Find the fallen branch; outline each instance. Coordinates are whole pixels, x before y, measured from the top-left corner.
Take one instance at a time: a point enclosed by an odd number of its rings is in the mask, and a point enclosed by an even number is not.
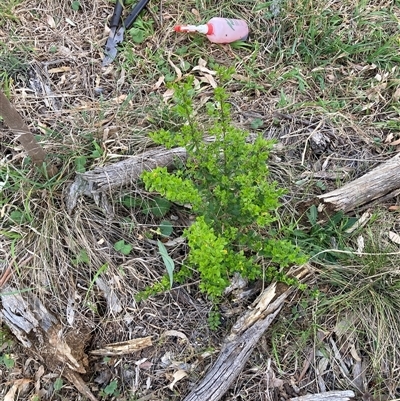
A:
[[[76,206],[79,197],[83,195],[91,197],[99,204],[103,202],[103,206],[107,209],[106,201],[103,195],[130,183],[135,183],[141,175],[143,171],[149,171],[160,166],[171,166],[177,158],[185,161],[187,156],[185,148],[175,148],[170,150],[163,148],[157,148],[145,152],[141,154],[113,164],[77,175],[75,180],[70,187],[66,199],[67,210],[70,214]]]
[[[400,193],[400,183],[399,179],[400,173],[400,154],[398,154],[386,162],[380,165],[361,177],[333,191],[317,196],[316,201],[326,207],[328,211],[343,211],[345,213],[358,208],[360,209],[371,206],[373,202],[379,202],[390,198]],[[311,200],[302,204],[306,207],[315,204],[315,200]]]
[[[3,118],[5,123],[14,133],[18,134],[18,140],[24,149],[31,158],[33,163],[39,167],[43,167],[45,163],[46,154],[44,150],[36,140],[34,136],[30,131],[28,126],[25,123],[17,111],[12,105],[6,96],[0,90],[0,114]],[[53,165],[47,165],[46,168],[48,176],[51,177],[57,173],[57,168]]]
[[[183,401],[216,401],[220,400],[242,371],[256,344],[265,331],[271,324],[282,308],[286,299],[294,291],[294,287],[288,287],[282,284],[273,283],[261,294],[255,302],[253,309],[241,316],[231,330],[231,332],[225,341],[216,362],[201,381]],[[299,279],[304,278],[309,272],[308,267],[303,266],[293,275]]]

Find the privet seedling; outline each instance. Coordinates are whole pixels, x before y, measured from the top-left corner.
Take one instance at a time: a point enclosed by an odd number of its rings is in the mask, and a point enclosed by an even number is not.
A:
[[[207,111],[210,118],[210,127],[201,127],[194,118],[193,101],[195,94],[193,87],[193,80],[189,79],[186,83],[174,86],[174,102],[173,111],[187,122],[176,132],[161,130],[152,134],[152,140],[169,148],[180,146],[185,147],[188,155],[186,164],[171,172],[162,167],[143,173],[142,177],[147,190],[157,192],[170,201],[180,204],[190,204],[197,217],[194,223],[184,232],[190,248],[187,263],[198,271],[200,278],[200,289],[217,303],[234,272],[238,272],[244,277],[253,280],[263,276],[269,279],[278,278],[288,280],[282,272],[283,268],[295,263],[303,263],[305,258],[297,247],[287,240],[276,238],[267,231],[275,219],[274,215],[279,205],[279,197],[286,192],[270,180],[267,162],[274,141],[264,139],[261,134],[252,141],[248,141],[248,132],[237,128],[232,123],[226,91],[221,87],[215,88],[214,101],[207,104]],[[233,71],[220,70],[220,78],[227,80]],[[265,271],[261,261],[266,259],[274,263]],[[205,134],[214,140],[204,141]],[[175,277],[177,281],[183,278],[179,273]],[[183,273],[189,275],[189,268]]]

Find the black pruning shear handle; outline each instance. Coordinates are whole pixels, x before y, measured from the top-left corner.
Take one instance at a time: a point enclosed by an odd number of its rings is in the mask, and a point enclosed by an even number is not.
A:
[[[107,40],[104,52],[105,56],[102,62],[102,67],[108,66],[115,58],[118,52],[117,45],[123,41],[124,36],[124,32],[129,29],[140,13],[146,6],[150,0],[140,0],[120,26],[122,13],[124,8],[124,0],[116,0],[113,14],[110,21],[110,31],[109,36]]]

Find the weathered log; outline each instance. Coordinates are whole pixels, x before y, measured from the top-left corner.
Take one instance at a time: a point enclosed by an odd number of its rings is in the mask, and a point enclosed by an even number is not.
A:
[[[346,184],[342,187],[330,192],[318,196],[316,200],[326,206],[328,210],[348,212],[364,206],[371,206],[373,201],[385,200],[400,193],[400,154],[398,154],[391,159],[375,168],[361,177]]]
[[[143,171],[149,171],[159,166],[167,167],[173,164],[176,159],[186,160],[187,155],[185,148],[164,149],[166,148],[156,148],[138,155],[130,157],[125,160],[103,167],[77,175],[75,180],[70,187],[66,200],[67,209],[70,214],[77,204],[78,198],[83,195],[94,198],[97,204],[104,203],[101,205],[107,209],[107,203],[103,195],[130,183],[135,183],[138,179]]]
[[[216,362],[201,381],[190,393],[183,401],[219,401],[242,371],[255,345],[279,313],[289,295],[294,291],[294,287],[288,287],[282,284],[272,283],[256,300],[252,309],[241,316],[232,328],[230,333],[225,340]],[[294,276],[299,279],[307,275],[309,268],[301,267]]]

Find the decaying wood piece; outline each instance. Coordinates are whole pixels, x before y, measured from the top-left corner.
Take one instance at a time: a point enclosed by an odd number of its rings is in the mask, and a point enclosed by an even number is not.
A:
[[[376,200],[385,199],[389,196],[394,196],[399,193],[400,185],[400,154],[398,154],[386,162],[380,165],[361,177],[353,181],[348,183],[342,187],[317,197],[317,199],[327,206],[329,210],[348,212],[369,204]]]
[[[32,293],[21,294],[17,289],[7,286],[0,291],[2,308],[0,310],[0,316],[5,322],[11,331],[24,346],[37,356],[43,359],[46,366],[52,370],[58,369],[67,379],[71,381],[84,396],[93,401],[98,401],[81,379],[80,374],[85,373],[88,365],[88,358],[84,351],[89,338],[89,329],[83,330],[76,329],[66,330],[55,316],[49,312],[41,301]]]
[[[273,283],[261,294],[255,302],[253,308],[240,317],[231,330],[230,334],[225,340],[216,362],[201,381],[183,401],[216,401],[220,400],[241,372],[250,356],[255,345],[279,313],[289,295],[294,291],[294,287],[288,287],[282,284]],[[293,275],[299,279],[303,278],[309,273],[308,266],[303,266],[296,271]]]
[[[93,197],[98,204],[102,203],[104,194],[110,193],[114,189],[119,188],[130,183],[135,183],[141,175],[143,171],[149,171],[160,166],[167,167],[173,164],[177,158],[185,161],[187,156],[185,148],[164,149],[166,148],[155,148],[139,155],[130,157],[127,159],[113,164],[77,175],[75,180],[70,187],[66,200],[67,209],[70,213],[75,208],[78,198],[83,195]]]
[[[90,351],[90,354],[94,355],[109,356],[120,355],[124,355],[139,351],[148,347],[152,346],[151,336],[147,336],[149,337],[137,338],[126,341],[108,344],[103,348]]]
[[[18,140],[24,149],[31,158],[33,163],[40,167],[42,167],[45,162],[46,154],[44,150],[36,140],[33,134],[32,134],[20,115],[10,102],[6,96],[0,90],[0,114],[9,128],[13,130],[14,133],[18,135]],[[47,165],[47,172],[49,176],[54,176],[57,172],[56,166],[51,165]]]
[[[349,390],[344,390],[346,391],[332,391],[315,394],[313,394],[297,397],[291,398],[290,401],[349,401],[350,399],[355,397],[355,393],[353,391]]]

